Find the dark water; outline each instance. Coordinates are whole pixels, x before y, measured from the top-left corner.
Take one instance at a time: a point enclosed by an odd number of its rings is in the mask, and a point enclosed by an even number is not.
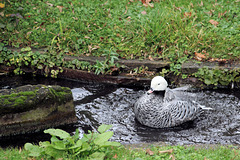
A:
[[[158,129],[149,128],[138,123],[135,119],[133,112],[133,104],[146,90],[146,88],[129,88],[112,85],[108,85],[88,83],[83,83],[67,80],[59,80],[40,78],[31,78],[15,77],[7,82],[0,79],[0,88],[10,88],[25,84],[36,84],[40,83],[45,84],[58,85],[70,87],[72,91],[76,108],[77,117],[79,118],[79,122],[77,125],[68,127],[65,126],[65,130],[73,132],[77,128],[83,133],[89,129],[94,130],[101,124],[112,124],[114,133],[113,140],[125,143],[156,142],[163,142],[171,144],[240,144],[240,90],[213,90],[197,91],[197,101],[203,105],[213,108],[214,110],[203,113],[200,117],[193,121],[174,128]]]

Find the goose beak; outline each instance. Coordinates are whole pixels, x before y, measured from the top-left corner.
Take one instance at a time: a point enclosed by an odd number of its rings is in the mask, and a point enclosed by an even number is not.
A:
[[[150,90],[147,91],[147,93],[153,93],[153,91],[154,91],[151,87]]]

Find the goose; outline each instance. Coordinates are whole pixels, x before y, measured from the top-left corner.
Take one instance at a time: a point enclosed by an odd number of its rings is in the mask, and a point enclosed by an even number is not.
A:
[[[190,87],[187,86],[173,89],[168,88],[168,82],[161,76],[157,76],[152,79],[150,89],[138,99],[134,105],[134,113],[137,120],[142,124],[149,127],[156,128],[160,128],[173,127],[182,124],[182,123],[196,119],[204,110],[211,110],[213,109],[201,105],[195,101],[190,98],[194,96],[190,96],[185,94],[184,90],[186,90]]]

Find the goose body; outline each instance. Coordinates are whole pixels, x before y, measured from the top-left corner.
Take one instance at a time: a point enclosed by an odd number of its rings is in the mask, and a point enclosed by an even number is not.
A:
[[[171,127],[176,126],[188,121],[193,120],[198,117],[203,110],[208,110],[212,108],[207,108],[190,99],[184,96],[184,88],[180,89],[176,88],[177,89],[170,89],[167,87],[167,83],[165,79],[161,76],[157,76],[152,79],[151,84],[151,90],[150,90],[140,97],[134,105],[134,111],[136,119],[142,124],[151,127],[156,128],[160,128]]]

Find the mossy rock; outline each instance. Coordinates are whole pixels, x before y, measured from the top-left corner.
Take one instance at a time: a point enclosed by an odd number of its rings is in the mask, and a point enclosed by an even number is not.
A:
[[[72,94],[70,89],[66,87],[55,86],[35,85],[24,85],[26,86],[22,86],[15,89],[4,89],[0,90],[0,115],[2,115],[8,113],[17,113],[27,111],[35,108],[39,105],[36,105],[40,103],[43,105],[45,104],[47,105],[55,103],[61,104],[72,99]]]
[[[71,90],[66,87],[56,86],[34,85],[26,85],[13,89],[4,89],[0,90],[0,137],[9,136],[20,134],[36,132],[49,128],[72,124],[77,122],[77,119]]]

